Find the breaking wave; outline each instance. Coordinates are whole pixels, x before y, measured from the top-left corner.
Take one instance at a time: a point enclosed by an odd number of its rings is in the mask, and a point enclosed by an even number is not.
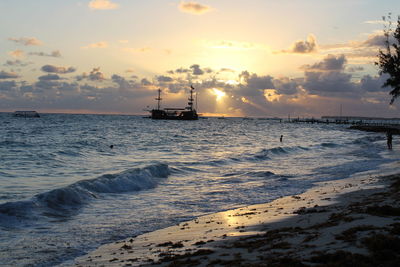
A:
[[[171,172],[167,164],[156,164],[141,168],[130,169],[116,174],[106,174],[93,179],[82,180],[64,187],[51,190],[34,196],[32,199],[28,200],[13,202],[8,202],[0,205],[0,216],[13,216],[21,218],[29,217],[33,215],[67,216],[76,211],[81,206],[87,203],[92,199],[100,198],[102,193],[120,193],[144,190],[156,187],[160,180],[168,177]]]

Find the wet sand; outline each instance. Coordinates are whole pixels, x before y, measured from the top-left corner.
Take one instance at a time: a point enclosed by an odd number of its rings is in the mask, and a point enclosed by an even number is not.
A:
[[[345,265],[382,266],[400,266],[400,190],[400,174],[382,177],[366,176],[320,183],[303,194],[280,198],[270,203],[254,205],[203,216],[191,221],[110,244],[104,245],[91,253],[75,260],[74,266],[139,266],[143,265],[160,266],[315,266],[341,266]]]

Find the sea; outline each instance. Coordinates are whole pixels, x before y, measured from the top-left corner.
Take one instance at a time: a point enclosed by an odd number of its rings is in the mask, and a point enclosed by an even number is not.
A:
[[[255,118],[202,118],[196,121],[177,121],[153,120],[141,116],[111,115],[43,114],[39,118],[18,118],[9,113],[0,113],[0,262],[2,266],[52,266],[72,264],[76,258],[89,252],[104,244],[163,228],[207,214],[253,204],[268,202],[284,196],[299,194],[321,182],[346,178],[358,175],[377,175],[396,171],[400,157],[398,141],[394,137],[394,150],[388,151],[385,134],[348,130],[349,125],[290,123],[278,120]]]

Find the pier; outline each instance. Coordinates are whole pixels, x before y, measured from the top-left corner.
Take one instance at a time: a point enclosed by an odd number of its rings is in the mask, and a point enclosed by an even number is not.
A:
[[[315,124],[313,123],[322,124],[347,124],[352,125],[348,128],[358,130],[376,132],[390,132],[393,134],[400,134],[400,118],[384,118],[362,117],[355,117],[333,116],[322,116],[321,119],[311,118],[297,118],[291,119],[289,118],[287,122],[292,123],[308,123]]]

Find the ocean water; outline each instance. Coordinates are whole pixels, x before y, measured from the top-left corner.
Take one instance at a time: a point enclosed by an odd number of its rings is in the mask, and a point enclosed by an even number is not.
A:
[[[5,266],[53,266],[72,262],[77,257],[87,253],[102,244],[162,228],[205,214],[252,204],[267,202],[283,196],[301,193],[320,181],[346,178],[354,175],[390,172],[390,164],[399,160],[400,156],[395,142],[393,151],[387,151],[385,136],[381,134],[348,130],[346,125],[298,124],[262,119],[234,118],[219,119],[215,118],[201,119],[197,121],[157,121],[137,116],[45,114],[40,118],[14,118],[8,113],[0,113],[0,263]],[[283,134],[283,143],[279,142],[279,136]]]

